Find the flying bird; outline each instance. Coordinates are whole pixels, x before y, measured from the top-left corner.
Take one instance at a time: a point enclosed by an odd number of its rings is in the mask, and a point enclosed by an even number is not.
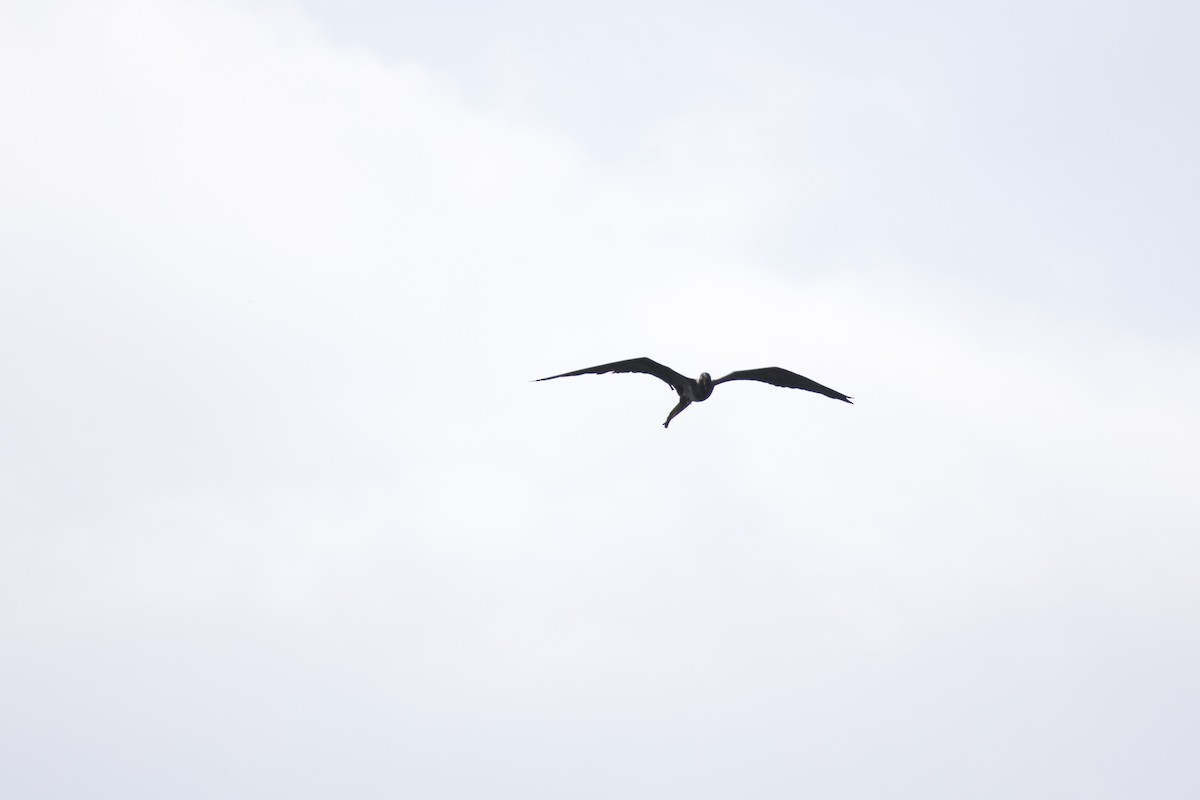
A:
[[[672,420],[693,402],[702,402],[710,397],[716,385],[734,380],[754,380],[786,388],[800,389],[814,392],[849,403],[853,400],[848,396],[788,370],[777,367],[769,367],[736,371],[714,381],[708,372],[701,373],[698,380],[691,379],[646,357],[641,357],[582,369],[536,380],[541,381],[588,374],[623,373],[642,373],[654,376],[665,382],[679,394],[679,401],[669,414],[662,427],[667,428]]]

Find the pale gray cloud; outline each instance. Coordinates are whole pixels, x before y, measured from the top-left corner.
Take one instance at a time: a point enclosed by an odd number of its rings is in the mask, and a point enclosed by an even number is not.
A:
[[[751,119],[792,200],[766,221],[771,232],[756,245],[772,265],[800,277],[855,266],[881,248],[904,259],[904,273],[996,296],[1002,303],[1027,302],[1088,324],[1110,320],[1158,337],[1196,339],[1188,298],[1195,294],[1196,241],[1186,231],[1200,209],[1192,144],[1200,135],[1200,107],[1193,77],[1200,66],[1189,32],[1197,26],[1196,9],[1186,2],[1112,3],[1086,9],[1076,3],[886,4],[616,2],[594,5],[517,2],[488,6],[453,2],[424,7],[364,0],[352,3],[303,0],[333,37],[365,43],[389,59],[419,59],[454,78],[477,104],[541,117],[567,130],[599,156],[617,161],[637,156],[654,127],[689,118],[707,125],[728,118]]]

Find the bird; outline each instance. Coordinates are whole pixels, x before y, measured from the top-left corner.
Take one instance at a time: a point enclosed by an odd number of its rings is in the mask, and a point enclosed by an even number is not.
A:
[[[754,380],[785,388],[801,389],[818,393],[834,399],[852,404],[852,398],[846,395],[800,375],[779,367],[768,367],[735,371],[714,381],[708,372],[701,373],[698,380],[691,379],[647,357],[641,357],[590,367],[534,380],[535,382],[588,374],[625,373],[642,373],[654,376],[667,383],[679,395],[679,402],[671,411],[662,426],[667,429],[671,421],[693,402],[702,402],[710,397],[716,385],[734,380]]]

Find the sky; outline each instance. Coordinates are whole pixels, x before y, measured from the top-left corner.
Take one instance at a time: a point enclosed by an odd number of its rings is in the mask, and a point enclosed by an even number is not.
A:
[[[541,3],[117,0],[0,3],[0,570],[0,795],[17,798],[1088,798],[1193,798],[1200,789],[1200,499],[1200,325],[1195,321],[1200,200],[1200,72],[1194,3]],[[662,429],[676,396],[649,375],[534,378],[644,355],[691,376],[778,364],[855,397],[854,405],[750,382],[725,385]]]

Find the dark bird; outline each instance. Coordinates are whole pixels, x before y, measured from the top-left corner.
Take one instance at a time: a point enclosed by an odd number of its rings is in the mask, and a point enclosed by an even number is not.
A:
[[[850,397],[800,375],[778,367],[770,367],[736,371],[714,381],[706,371],[696,380],[684,376],[646,357],[642,357],[582,369],[536,380],[541,381],[586,374],[625,373],[642,373],[654,376],[665,382],[678,393],[680,399],[663,424],[666,429],[672,420],[693,402],[702,402],[710,397],[716,385],[729,381],[742,380],[754,380],[786,388],[800,389],[814,392],[849,403],[853,401]]]

